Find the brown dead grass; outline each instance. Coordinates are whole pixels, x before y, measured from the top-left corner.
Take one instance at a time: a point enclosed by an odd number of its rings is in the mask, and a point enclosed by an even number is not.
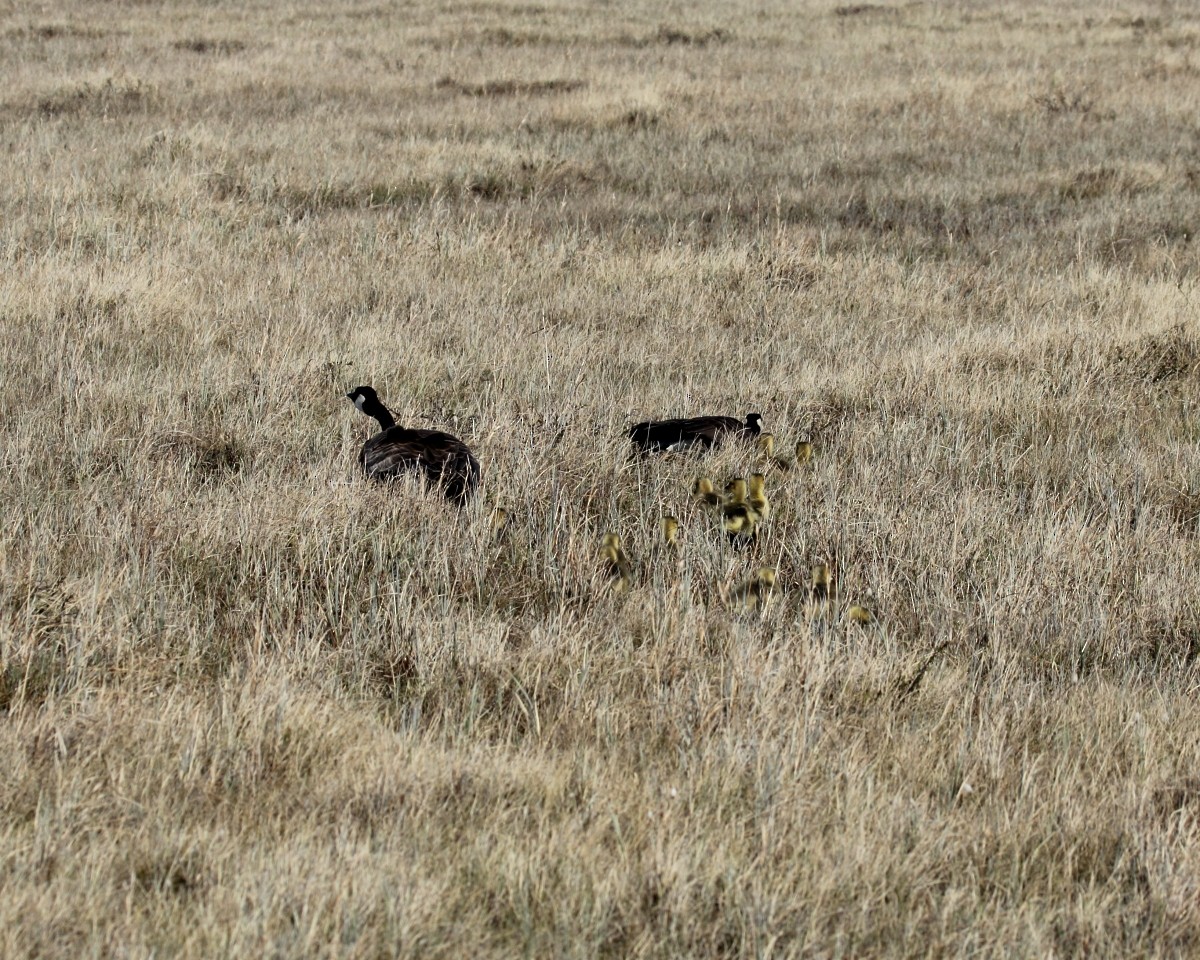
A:
[[[1194,144],[1200,21],[1185,4],[1106,12],[1078,3],[654,6],[470,3],[170,6],[104,3],[0,10],[5,176],[0,182],[0,443],[0,890],[0,956],[1178,956],[1196,953],[1200,483],[1195,229],[1200,217]],[[810,468],[770,474],[773,514],[753,549],[734,552],[687,492],[701,471],[719,479],[755,466],[751,450],[643,462],[628,459],[622,428],[645,415],[762,410],[784,456],[804,436],[818,451]],[[342,397],[358,382],[376,385],[402,422],[451,430],[469,440],[485,466],[484,501],[460,516],[410,484],[375,490],[356,476],[355,455],[371,428]],[[755,618],[730,609],[730,590],[762,563],[778,568],[777,597]],[[627,596],[608,589],[596,547],[610,528],[627,542],[636,581]],[[829,611],[809,602],[810,568],[831,564],[840,595]],[[678,554],[657,542],[663,512],[681,520]],[[510,508],[509,530],[492,539],[491,504]],[[871,604],[875,624],[846,621],[848,602]]]

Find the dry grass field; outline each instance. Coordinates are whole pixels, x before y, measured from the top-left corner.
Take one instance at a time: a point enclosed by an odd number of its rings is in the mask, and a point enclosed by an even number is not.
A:
[[[7,957],[1173,957],[1200,954],[1200,290],[1200,11],[1184,1],[914,3],[511,0],[66,1],[0,1],[0,444],[0,955]],[[630,459],[624,426],[649,416],[761,411],[785,454],[803,436],[817,449],[809,467],[768,474],[774,510],[752,549],[737,552],[689,494],[693,480],[754,470],[758,454],[736,445],[707,456]],[[484,494],[461,515],[409,482],[379,489],[357,475],[357,450],[375,428],[343,396],[359,382],[375,385],[403,424],[450,430],[470,442],[484,466]],[[761,613],[738,610],[733,587],[762,563],[778,569],[778,592]],[[597,554],[605,530],[620,532],[634,565],[631,590],[613,591]],[[840,596],[827,610],[809,603],[811,565],[831,564]],[[659,542],[662,513],[680,518],[679,551]],[[511,509],[509,530],[491,537],[492,505]],[[872,625],[844,616],[850,601],[874,607]]]

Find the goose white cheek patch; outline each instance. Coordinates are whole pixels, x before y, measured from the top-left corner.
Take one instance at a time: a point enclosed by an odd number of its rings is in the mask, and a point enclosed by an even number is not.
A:
[[[353,401],[356,408],[362,413],[364,406],[364,397],[360,394],[355,396]]]

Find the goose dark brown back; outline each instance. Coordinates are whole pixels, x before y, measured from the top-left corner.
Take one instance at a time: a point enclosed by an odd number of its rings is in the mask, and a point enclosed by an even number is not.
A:
[[[748,413],[744,422],[729,416],[706,416],[641,422],[629,428],[629,437],[633,444],[643,452],[651,452],[692,447],[709,448],[717,446],[729,435],[755,437],[761,432],[761,415],[757,413]]]

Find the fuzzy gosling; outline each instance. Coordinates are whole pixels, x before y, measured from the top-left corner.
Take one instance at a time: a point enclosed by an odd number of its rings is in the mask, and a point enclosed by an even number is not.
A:
[[[726,485],[726,498],[722,508],[723,526],[731,542],[737,546],[745,546],[756,536],[756,527],[759,517],[747,501],[747,484],[744,478],[735,478]]]
[[[705,505],[714,507],[721,505],[721,497],[715,490],[712,479],[708,477],[700,477],[695,482],[692,490],[693,496],[696,500]]]
[[[616,592],[621,593],[627,592],[631,586],[632,570],[629,560],[622,547],[620,536],[614,532],[607,532],[602,538],[600,555],[611,580],[613,588]]]
[[[823,563],[813,565],[811,569],[812,586],[810,596],[814,606],[823,607],[836,597],[836,591],[831,572],[828,564]]]
[[[812,567],[812,585],[809,591],[809,606],[812,616],[819,617],[823,616],[836,595],[833,580],[833,576],[829,571],[829,564],[815,563]]]
[[[736,606],[745,611],[753,612],[765,607],[775,589],[776,573],[775,568],[763,566],[757,569],[754,574],[736,587],[733,592],[732,596]]]
[[[768,518],[770,511],[770,504],[765,491],[766,476],[760,472],[751,475],[749,479],[749,487],[746,502],[757,514],[760,521]]]
[[[761,433],[757,439],[757,446],[763,460],[771,463],[774,459],[774,452],[775,438],[773,433]]]

